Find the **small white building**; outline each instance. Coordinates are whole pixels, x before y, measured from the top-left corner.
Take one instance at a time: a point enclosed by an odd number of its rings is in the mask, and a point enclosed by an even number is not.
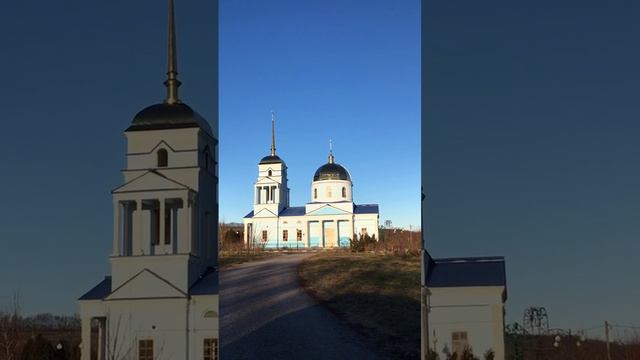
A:
[[[110,258],[112,273],[79,299],[82,330],[81,359],[90,360],[95,353],[98,360],[117,359],[159,360],[164,359],[218,359],[219,318],[218,309],[217,236],[217,141],[208,122],[187,105],[179,101],[176,64],[173,4],[170,0],[170,33],[167,96],[163,103],[150,106],[139,112],[125,131],[127,141],[126,168],[122,170],[124,184],[112,191],[114,213],[113,246]]]
[[[258,176],[254,186],[254,199],[253,210],[243,218],[245,244],[270,249],[332,248],[337,247],[349,247],[354,236],[370,235],[378,239],[379,210],[377,204],[356,205],[353,201],[353,185],[349,171],[335,161],[331,148],[329,152],[328,162],[317,169],[310,187],[310,202],[302,206],[289,206],[289,189],[287,185],[287,167],[284,161],[276,154],[274,128],[274,122],[272,118],[272,142],[270,155],[263,157],[258,165]]]
[[[428,335],[423,333],[424,341],[429,341],[429,348],[437,353],[441,359],[446,359],[448,354],[461,354],[467,346],[472,350],[474,355],[481,359],[488,350],[494,351],[496,360],[505,360],[504,329],[504,304],[507,298],[506,287],[505,262],[503,257],[484,257],[433,259],[425,252],[423,275],[424,277],[428,325],[427,327]]]

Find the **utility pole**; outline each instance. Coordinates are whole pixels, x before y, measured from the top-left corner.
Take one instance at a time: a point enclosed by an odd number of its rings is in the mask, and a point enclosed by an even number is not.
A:
[[[605,330],[606,346],[607,356],[607,360],[611,360],[610,344],[609,333],[609,325],[608,321],[605,321]]]

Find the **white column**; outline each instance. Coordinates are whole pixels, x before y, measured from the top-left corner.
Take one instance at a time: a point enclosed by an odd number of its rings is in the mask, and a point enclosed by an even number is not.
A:
[[[132,241],[132,255],[141,255],[141,251],[143,243],[143,228],[142,205],[142,200],[136,200],[136,205],[137,207],[134,213],[134,235]]]
[[[124,234],[121,230],[121,226],[124,225],[120,223],[121,215],[123,212],[122,206],[119,201],[115,200],[113,202],[113,241],[112,256],[118,256],[122,254],[120,250],[121,246],[121,241],[122,243],[124,237],[123,234]]]
[[[258,187],[254,187],[254,204],[259,204],[259,192]]]
[[[351,232],[349,236],[350,239],[354,240],[356,239],[353,239],[355,233],[354,224],[355,220],[355,216],[353,216],[350,222],[350,228]]]
[[[186,220],[185,221],[185,225],[183,228],[183,233],[186,234],[186,239],[180,248],[180,252],[185,253],[193,253],[192,243],[194,234],[193,223],[193,202],[191,199],[191,195],[187,193],[187,196],[183,199],[185,206],[184,212]]]
[[[91,360],[91,317],[87,318],[82,318],[81,321],[81,360]]]
[[[98,349],[97,350],[98,360],[105,360],[105,341],[104,343],[105,337],[104,325],[105,321],[102,319],[98,319],[98,346],[97,344]]]
[[[244,229],[243,236],[245,245],[246,247],[248,237],[247,230],[247,223],[244,223]]]

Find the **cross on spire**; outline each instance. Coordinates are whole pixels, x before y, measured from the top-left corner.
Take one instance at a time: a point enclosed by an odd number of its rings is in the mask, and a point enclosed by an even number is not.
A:
[[[334,163],[334,158],[332,150],[333,148],[332,144],[332,140],[330,138],[329,143],[329,163]]]
[[[271,150],[271,156],[275,156],[276,155],[275,138],[275,115],[273,111],[271,112],[272,116],[272,129],[271,133],[272,137]]]
[[[177,70],[177,59],[176,42],[175,19],[174,0],[168,0],[168,8],[168,64],[167,79],[164,83],[167,89],[167,93],[165,103],[170,104],[177,104],[181,102],[178,96],[178,87],[182,84],[177,78],[178,73]]]

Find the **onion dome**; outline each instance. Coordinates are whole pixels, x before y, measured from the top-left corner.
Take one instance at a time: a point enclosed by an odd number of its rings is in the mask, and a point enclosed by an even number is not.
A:
[[[178,96],[178,89],[181,84],[177,77],[177,57],[176,44],[174,0],[169,0],[168,31],[168,64],[167,79],[164,83],[167,89],[166,97],[163,103],[152,105],[140,111],[134,118],[131,124],[125,131],[134,131],[199,127],[211,135],[213,135],[210,125],[204,118],[187,105],[181,102]]]
[[[212,135],[211,127],[208,122],[200,115],[187,105],[183,103],[163,103],[152,105],[140,111],[134,118],[131,124],[126,131],[133,131],[150,130],[167,129],[188,128],[199,127]]]
[[[279,156],[275,155],[269,155],[262,158],[259,164],[267,164],[284,163],[284,162]]]
[[[318,168],[314,174],[313,181],[330,180],[344,180],[351,181],[350,175],[346,169],[342,166],[336,163],[327,163]]]
[[[332,144],[330,141],[330,149],[329,158],[327,163],[319,167],[314,174],[313,181],[330,180],[341,180],[352,181],[349,172],[342,166],[334,162],[334,157],[332,151]]]

